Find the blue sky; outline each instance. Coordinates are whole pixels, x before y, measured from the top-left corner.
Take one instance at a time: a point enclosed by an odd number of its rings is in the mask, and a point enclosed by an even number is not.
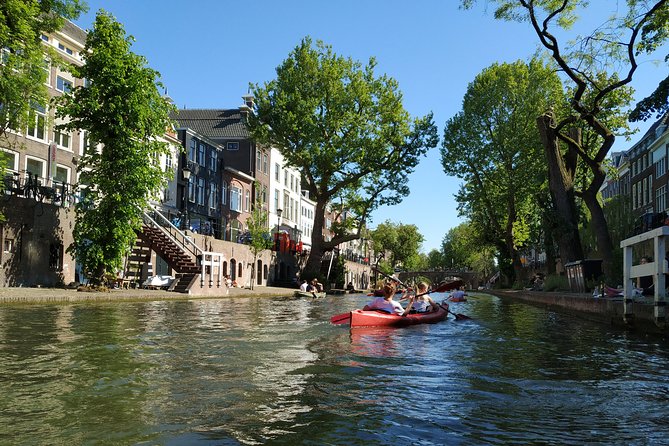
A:
[[[273,79],[276,68],[303,37],[308,35],[331,45],[336,53],[364,62],[373,56],[377,61],[377,73],[385,73],[397,80],[404,95],[404,106],[413,116],[422,116],[432,111],[441,138],[445,122],[460,110],[462,98],[468,85],[480,71],[495,62],[507,62],[529,58],[536,50],[538,41],[528,25],[496,21],[484,6],[467,11],[458,9],[459,0],[420,0],[413,2],[394,0],[339,0],[335,1],[291,0],[278,1],[172,0],[88,0],[90,11],[75,22],[84,29],[91,28],[96,12],[101,8],[113,14],[136,40],[133,51],[146,57],[150,66],[159,71],[171,97],[180,108],[232,108],[241,105],[241,96],[247,92],[249,82],[260,83]],[[409,179],[411,193],[400,205],[380,209],[374,213],[371,228],[386,220],[417,226],[425,238],[423,252],[438,249],[445,234],[460,222],[453,196],[458,190],[459,181],[443,174],[438,146],[423,160]],[[634,84],[639,98],[649,94],[666,74],[666,64],[641,63]],[[617,151],[629,148],[631,143],[619,138],[613,148]],[[641,124],[642,132],[651,124]],[[597,16],[594,12],[588,15],[590,20]]]

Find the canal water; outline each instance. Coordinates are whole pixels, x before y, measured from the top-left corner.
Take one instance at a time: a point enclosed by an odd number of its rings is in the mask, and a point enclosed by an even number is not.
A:
[[[278,299],[236,299],[93,304],[0,306],[0,445],[446,445],[571,444],[642,445],[669,444],[669,345],[665,339],[628,333],[615,328],[486,295],[471,295],[468,302],[452,304],[452,309],[473,319],[398,329],[353,329],[329,324],[329,316],[362,306],[369,297],[351,295],[312,300]]]

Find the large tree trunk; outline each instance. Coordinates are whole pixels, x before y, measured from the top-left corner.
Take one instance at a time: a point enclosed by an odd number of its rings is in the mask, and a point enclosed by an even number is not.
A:
[[[547,113],[537,118],[538,128],[547,158],[549,189],[557,214],[560,218],[559,229],[555,235],[557,239],[563,264],[573,261],[583,259],[583,252],[578,229],[578,215],[576,211],[575,198],[572,179],[567,172],[559,148],[558,140],[554,126],[554,118],[552,113]]]
[[[518,214],[515,209],[515,204],[513,191],[509,191],[508,196],[508,211],[507,222],[505,230],[505,243],[507,251],[507,254],[511,260],[513,272],[513,277],[509,277],[509,281],[513,284],[522,278],[523,274],[523,270],[518,251],[515,244],[513,226]]]
[[[597,192],[603,181],[604,175],[600,168],[599,171],[594,171],[595,177],[592,183],[588,189],[583,195],[583,199],[591,214],[591,224],[596,240],[599,255],[602,259],[602,271],[607,278],[612,279],[614,274],[613,249],[613,244],[604,212],[598,199]]]
[[[305,278],[304,274],[314,275],[320,273],[322,260],[325,251],[324,247],[325,241],[323,235],[325,203],[317,202],[314,214],[314,222],[311,241],[311,249],[305,265],[302,277]]]

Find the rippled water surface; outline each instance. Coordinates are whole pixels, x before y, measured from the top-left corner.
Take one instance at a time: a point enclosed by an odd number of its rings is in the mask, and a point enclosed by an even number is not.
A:
[[[578,444],[669,444],[669,345],[665,339],[637,335],[526,305],[508,302],[480,294],[463,303],[452,304],[452,309],[473,319],[398,329],[353,329],[329,324],[330,316],[364,305],[367,296],[334,296],[319,300],[269,299],[238,299],[43,306],[0,306],[0,445],[32,444],[161,445],[313,444],[361,445]]]

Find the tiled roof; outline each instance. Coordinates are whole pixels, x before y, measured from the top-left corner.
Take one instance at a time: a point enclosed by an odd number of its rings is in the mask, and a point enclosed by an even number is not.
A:
[[[189,128],[204,136],[215,139],[218,138],[249,138],[250,134],[239,109],[179,109],[171,117],[177,121],[179,128]]]

